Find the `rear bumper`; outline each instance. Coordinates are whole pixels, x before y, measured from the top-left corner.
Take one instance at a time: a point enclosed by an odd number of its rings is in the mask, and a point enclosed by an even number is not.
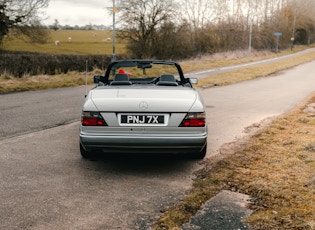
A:
[[[91,135],[80,132],[80,142],[83,148],[87,151],[99,151],[107,153],[163,153],[180,154],[184,154],[197,153],[202,151],[206,145],[207,141],[207,133],[191,135],[162,136],[148,135]]]

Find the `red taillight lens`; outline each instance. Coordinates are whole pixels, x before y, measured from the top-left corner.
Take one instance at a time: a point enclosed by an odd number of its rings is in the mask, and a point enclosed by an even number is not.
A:
[[[81,120],[81,124],[84,126],[107,126],[106,122],[105,122],[100,113],[96,112],[83,112],[82,115]]]
[[[188,113],[180,125],[180,127],[204,127],[206,123],[206,118],[205,113]]]

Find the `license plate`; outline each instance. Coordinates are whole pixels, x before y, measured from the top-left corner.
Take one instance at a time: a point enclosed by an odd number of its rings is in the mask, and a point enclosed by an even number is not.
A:
[[[120,123],[123,125],[164,125],[165,123],[165,116],[163,115],[158,115],[152,114],[154,115],[150,115],[144,114],[146,115],[140,114],[134,114],[128,115],[123,114],[121,115],[120,116]]]

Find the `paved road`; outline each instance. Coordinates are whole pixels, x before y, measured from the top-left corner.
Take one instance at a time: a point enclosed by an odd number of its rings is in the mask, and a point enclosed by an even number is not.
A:
[[[2,135],[0,154],[0,229],[146,229],[156,219],[160,212],[180,199],[190,187],[194,172],[202,166],[198,162],[175,158],[151,157],[108,157],[95,161],[85,161],[80,158],[78,142],[78,122],[80,109],[85,91],[83,87],[4,95],[0,95],[1,130],[7,130],[2,127],[10,127],[9,131],[1,131]],[[276,76],[268,77],[224,87],[201,90],[206,103],[209,128],[209,143],[208,156],[216,154],[221,144],[229,142],[244,135],[244,128],[267,117],[279,115],[293,107],[312,92],[315,88],[315,84],[313,71],[315,62],[311,62]],[[55,127],[21,135],[30,129],[39,130],[42,124],[46,127]],[[47,121],[51,119],[53,123]]]
[[[49,128],[71,123],[80,119],[81,107],[84,101],[85,87],[77,87],[75,88],[64,88],[44,90],[0,95],[0,115],[1,119],[0,132],[0,140],[6,138]]]
[[[278,57],[264,60],[247,63],[236,65],[221,67],[210,69],[208,69],[193,71],[189,73],[185,74],[185,76],[190,77],[192,77],[200,79],[208,77],[210,77],[213,75],[225,72],[227,72],[243,68],[273,63],[279,61],[285,60],[302,55],[310,53],[315,52],[315,48],[311,48],[299,52],[288,55]]]

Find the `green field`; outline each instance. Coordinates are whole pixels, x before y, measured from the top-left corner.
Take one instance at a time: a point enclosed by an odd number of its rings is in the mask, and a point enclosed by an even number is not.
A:
[[[112,54],[112,32],[107,30],[108,31],[84,30],[56,30],[58,31],[49,30],[50,36],[45,44],[35,44],[27,42],[22,39],[18,39],[13,36],[9,36],[4,39],[3,44],[3,49],[11,51],[19,51],[36,52],[54,54],[80,54],[84,55],[95,54],[104,54],[108,55]],[[122,42],[120,39],[116,39],[116,54],[126,54],[126,43]],[[59,41],[59,45],[55,45],[55,41]],[[69,41],[69,37],[71,37],[71,41]]]

